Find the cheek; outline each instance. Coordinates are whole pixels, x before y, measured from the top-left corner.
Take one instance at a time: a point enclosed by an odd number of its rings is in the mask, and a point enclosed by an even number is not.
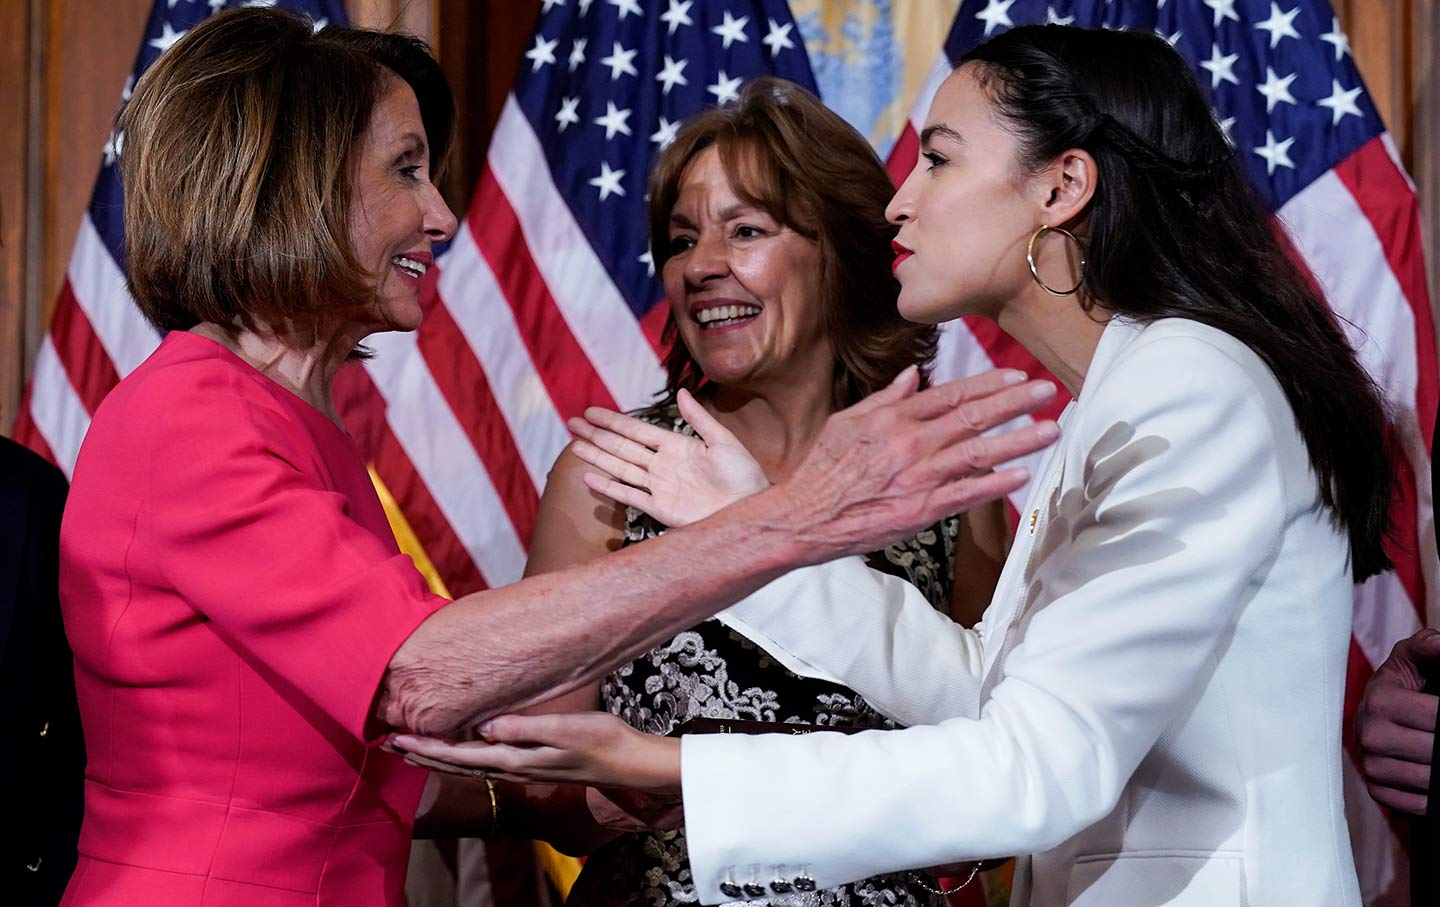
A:
[[[761,244],[736,256],[732,266],[732,272],[747,291],[765,304],[783,306],[787,317],[794,319],[818,300],[819,268],[818,252],[808,245],[772,243]]]
[[[685,293],[685,287],[683,277],[683,265],[678,259],[672,258],[667,261],[659,273],[661,284],[666,297],[670,301],[673,312],[678,316],[683,309]]]

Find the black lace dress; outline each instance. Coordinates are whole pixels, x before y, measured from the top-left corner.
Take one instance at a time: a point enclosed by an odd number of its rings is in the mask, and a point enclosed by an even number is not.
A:
[[[605,708],[639,730],[663,736],[693,716],[894,729],[895,723],[876,712],[861,696],[840,685],[798,676],[776,662],[754,644],[712,619],[682,633],[603,679],[601,699]],[[568,907],[617,907],[621,905],[651,905],[655,907],[698,903],[689,865],[684,831],[624,834],[590,855],[566,902]],[[952,594],[952,565],[959,519],[950,518],[867,559],[873,568],[904,578],[921,590],[935,607],[947,613]],[[895,873],[815,892],[799,892],[746,902],[803,907],[874,907],[894,905],[941,907],[944,900],[908,883],[908,873]],[[624,545],[656,537],[665,527],[631,508],[626,515]],[[647,421],[688,434],[695,434],[673,406],[656,406],[636,414]]]

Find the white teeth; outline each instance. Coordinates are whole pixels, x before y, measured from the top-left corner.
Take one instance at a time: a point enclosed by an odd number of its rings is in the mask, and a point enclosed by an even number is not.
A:
[[[410,275],[417,278],[423,277],[429,266],[422,262],[403,256],[395,256],[391,258],[393,264]]]
[[[710,325],[725,322],[729,322],[759,315],[762,307],[745,304],[735,305],[717,306],[702,309],[695,314],[695,319],[702,325]]]

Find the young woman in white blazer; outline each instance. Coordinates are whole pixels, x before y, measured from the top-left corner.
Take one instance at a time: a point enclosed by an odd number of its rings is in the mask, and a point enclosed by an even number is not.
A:
[[[1161,38],[1045,25],[1012,29],[967,55],[937,93],[922,135],[920,160],[893,200],[901,313],[917,322],[987,316],[1016,338],[1073,393],[1058,442],[1035,473],[1011,554],[983,623],[968,631],[938,617],[903,583],[874,575],[853,558],[805,569],[778,580],[725,613],[786,663],[841,679],[903,723],[934,725],[856,735],[643,737],[605,715],[499,718],[482,729],[490,743],[403,742],[417,754],[505,776],[680,789],[698,893],[705,904],[821,888],[879,872],[1021,854],[1012,903],[1037,907],[1359,905],[1359,895],[1343,811],[1340,725],[1354,583],[1391,567],[1381,544],[1392,479],[1383,447],[1385,417],[1375,389],[1318,294],[1289,261],[1185,63]],[[735,454],[735,441],[713,424],[687,446],[611,415],[599,418],[587,459],[627,484],[592,479],[592,486],[675,525],[689,519],[687,489],[714,491],[716,463]]]

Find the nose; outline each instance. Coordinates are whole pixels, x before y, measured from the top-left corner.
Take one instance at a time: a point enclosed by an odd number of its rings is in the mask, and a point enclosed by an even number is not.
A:
[[[896,192],[887,206],[885,213],[886,218],[890,223],[899,225],[913,218],[915,189],[913,184],[919,171],[919,165],[917,160],[917,164]]]
[[[449,240],[454,234],[458,225],[457,219],[444,200],[438,189],[431,183],[426,198],[426,207],[422,223],[422,229],[432,243],[440,243]]]
[[[706,230],[700,236],[686,257],[683,274],[688,285],[698,287],[712,280],[723,278],[729,273],[727,247],[716,231]]]

